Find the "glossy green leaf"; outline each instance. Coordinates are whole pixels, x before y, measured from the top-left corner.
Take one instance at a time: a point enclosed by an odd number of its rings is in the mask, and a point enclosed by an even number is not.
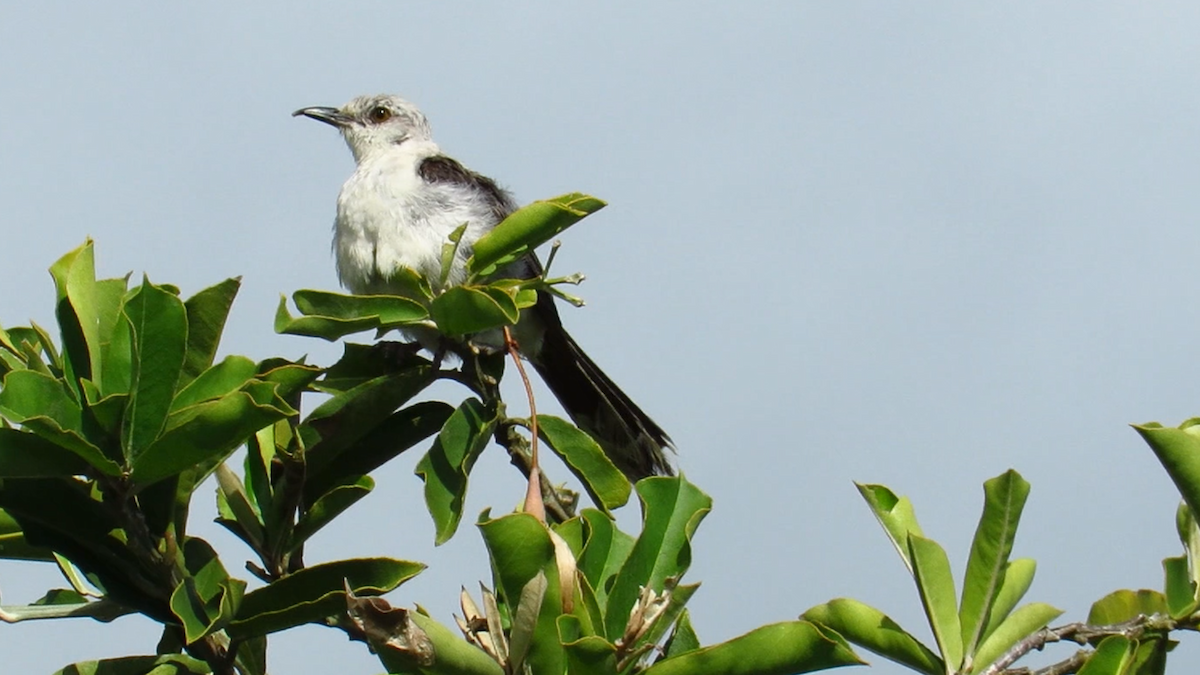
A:
[[[1181,619],[1191,614],[1197,609],[1196,588],[1191,578],[1188,560],[1186,556],[1164,558],[1163,563],[1165,580],[1164,589],[1164,595],[1172,618]]]
[[[643,516],[642,530],[617,576],[609,593],[605,613],[605,625],[607,637],[614,640],[621,636],[642,586],[661,592],[666,577],[680,578],[691,564],[690,540],[696,528],[711,508],[711,498],[681,476],[675,477],[653,477],[639,481],[636,487],[642,504]]]
[[[469,222],[463,222],[450,233],[441,247],[440,270],[437,288],[442,289],[446,288],[462,243],[462,237],[468,226]]]
[[[362,558],[344,560],[308,567],[245,595],[236,618],[227,628],[231,637],[243,638],[271,633],[333,616],[345,610],[346,604],[345,588],[347,584],[358,595],[378,595],[389,592],[426,568],[420,563],[386,558]]]
[[[590,436],[565,420],[549,415],[538,415],[540,435],[582,483],[595,504],[605,510],[620,507],[628,501],[631,489],[628,481]]]
[[[1187,559],[1190,563],[1190,569],[1191,583],[1195,588],[1200,589],[1200,527],[1195,516],[1185,502],[1181,501],[1176,512],[1176,529],[1184,548]]]
[[[191,382],[181,388],[171,403],[170,412],[175,412],[186,407],[222,397],[239,389],[256,375],[256,366],[252,360],[242,356],[228,356],[220,363],[209,368],[193,378]]]
[[[261,517],[251,500],[241,480],[222,462],[215,471],[218,485],[217,495],[218,499],[218,509],[224,519],[236,521],[238,527],[237,534],[256,551],[261,551],[266,538]]]
[[[334,487],[368,474],[400,454],[440,431],[455,409],[439,401],[423,401],[397,411],[373,426],[368,433],[343,449],[320,444],[307,454],[308,464],[304,489],[305,500],[310,503]]]
[[[1113,635],[1102,639],[1095,651],[1079,671],[1077,675],[1126,675],[1128,666],[1132,663],[1136,644],[1129,639],[1118,635]]]
[[[882,612],[859,601],[847,598],[839,598],[809,609],[800,618],[831,628],[851,642],[883,657],[926,675],[943,675],[945,668],[941,658]]]
[[[964,654],[972,654],[979,643],[987,636],[985,632],[993,606],[1003,582],[1021,514],[1030,490],[1030,485],[1016,471],[1010,470],[984,483],[985,504],[972,544],[965,575],[959,614],[962,630]]]
[[[988,625],[983,633],[989,636],[995,629],[1021,601],[1031,585],[1036,571],[1036,562],[1031,559],[1023,558],[1011,560],[1006,567],[1000,591],[997,595],[991,610]]]
[[[60,328],[66,358],[64,362],[67,384],[74,388],[79,378],[94,379],[93,373],[98,372],[100,336],[96,302],[94,260],[92,243],[90,238],[80,247],[60,258],[50,269],[56,288],[56,315]]]
[[[554,547],[546,527],[530,514],[516,513],[478,523],[497,578],[499,593],[511,612],[516,610],[520,599],[530,581],[540,574],[545,575],[546,585],[527,659],[534,672],[562,672],[565,657],[562,646],[558,640],[557,618],[561,613],[562,603],[558,573],[554,555]]]
[[[1142,614],[1149,616],[1156,613],[1166,614],[1169,612],[1165,597],[1157,591],[1143,589],[1138,591],[1120,590],[1110,593],[1094,603],[1089,612],[1087,624],[1115,624],[1130,620]]]
[[[912,567],[907,540],[909,534],[923,535],[917,522],[913,506],[907,497],[897,497],[887,486],[855,483],[858,490],[883,528],[907,567],[912,573]]]
[[[45,477],[82,475],[88,471],[88,465],[80,456],[65,449],[32,433],[9,428],[0,428],[0,478]]]
[[[284,400],[290,401],[292,397],[306,390],[323,372],[322,368],[306,364],[302,362],[294,362],[279,358],[264,360],[256,365],[257,375],[259,379],[276,385],[278,395]]]
[[[237,610],[246,585],[244,581],[230,578],[213,549],[203,540],[192,537],[184,543],[184,558],[188,574],[177,586],[172,594],[170,601],[171,610],[183,627],[187,642],[191,643],[224,628]]]
[[[659,661],[644,671],[646,675],[788,675],[863,663],[845,643],[824,634],[811,623],[804,621],[793,621],[767,625],[723,643],[691,651],[679,656]]]
[[[423,480],[426,505],[435,525],[435,541],[439,546],[453,536],[461,520],[470,469],[489,441],[496,425],[496,410],[473,398],[464,401],[447,420],[430,449],[418,463],[415,472]]]
[[[126,459],[136,465],[138,457],[162,434],[184,361],[188,331],[185,307],[178,297],[161,287],[152,285],[147,278],[125,303],[124,312],[131,330],[133,362],[130,397],[123,421],[122,446]]]
[[[560,615],[557,620],[559,634],[558,638],[564,648],[568,672],[572,675],[611,675],[617,672],[616,646],[602,637],[587,634],[581,629],[578,617],[571,615]]]
[[[698,649],[702,646],[691,623],[689,612],[685,608],[675,623],[673,631],[664,646],[664,658],[675,657]]]
[[[421,321],[429,317],[424,305],[405,297],[386,295],[347,295],[311,290],[300,290],[293,293],[293,300],[298,310],[306,316],[317,316],[345,320],[355,320],[374,317],[379,327],[389,327],[409,324]]]
[[[213,364],[221,336],[232,304],[240,287],[241,277],[227,279],[195,294],[184,303],[188,331],[185,356],[178,383],[181,388],[204,372]]]
[[[1196,518],[1200,512],[1200,417],[1186,421],[1178,428],[1166,428],[1156,423],[1150,423],[1143,425],[1134,425],[1134,429],[1142,436],[1164,467]]]
[[[274,320],[274,329],[276,333],[322,338],[331,342],[352,334],[379,328],[378,318],[374,316],[356,319],[341,319],[317,316],[307,316],[293,317],[287,309],[287,300],[285,296],[281,296]]]
[[[152,444],[133,460],[132,477],[139,485],[144,486],[177,474],[200,463],[217,464],[240,446],[259,429],[294,414],[294,410],[276,397],[273,384],[251,382],[244,389],[215,400],[188,407],[173,415],[165,432]]]
[[[368,434],[395,411],[430,384],[433,380],[431,369],[420,367],[393,374],[379,376],[331,398],[323,403],[307,416],[299,428],[304,447],[308,448],[307,459],[311,472],[318,473],[338,459],[340,453]]]
[[[979,645],[973,656],[971,672],[978,673],[1002,656],[1019,641],[1045,627],[1052,621],[1062,615],[1063,611],[1044,603],[1031,603],[1021,607],[1006,617],[995,630],[990,633]]]
[[[119,436],[122,419],[128,400],[128,394],[117,393],[104,396],[96,386],[89,380],[83,379],[79,382],[84,398],[84,405],[85,415],[90,415],[92,420],[99,426],[100,431],[91,430],[91,435],[95,437],[108,437],[115,438]]]
[[[295,525],[288,551],[293,551],[344,511],[371,492],[374,487],[374,481],[368,476],[361,476],[352,482],[334,487],[317,499]]]
[[[430,314],[440,332],[449,335],[465,335],[516,323],[519,313],[514,300],[506,294],[489,292],[489,289],[478,287],[454,286],[435,298],[430,307]]]
[[[475,242],[472,255],[467,264],[469,271],[474,275],[488,276],[491,270],[534,250],[586,216],[599,210],[606,205],[604,201],[579,193],[572,193],[542,201],[537,201],[514,212],[492,230]]]
[[[943,659],[951,672],[958,671],[963,661],[962,635],[956,603],[956,595],[948,557],[942,547],[932,540],[910,532],[908,542],[914,576],[928,621],[939,647]]]
[[[181,654],[134,656],[74,663],[57,671],[51,675],[182,675],[186,674],[207,675],[212,672],[210,667],[203,661]]]
[[[96,469],[108,475],[118,475],[121,471],[120,466],[104,455],[101,449],[90,442],[81,435],[82,421],[82,409],[60,382],[49,375],[31,370],[12,371],[4,377],[0,395],[0,414],[46,440],[75,454]]]

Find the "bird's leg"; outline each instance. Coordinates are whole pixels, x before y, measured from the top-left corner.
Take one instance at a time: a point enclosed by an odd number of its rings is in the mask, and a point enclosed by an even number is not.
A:
[[[519,347],[508,326],[503,328],[505,345],[516,366],[525,388],[530,409],[531,431],[531,463],[525,505],[525,512],[534,514],[541,522],[546,523],[546,515],[544,502],[542,496],[541,476],[538,450],[539,446],[537,414],[535,400],[531,384],[520,358]]]

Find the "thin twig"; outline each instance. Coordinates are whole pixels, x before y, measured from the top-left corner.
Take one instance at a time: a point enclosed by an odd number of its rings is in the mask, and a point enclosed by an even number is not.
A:
[[[518,344],[513,337],[509,328],[506,325],[503,329],[506,347],[515,364],[520,375],[526,392],[530,409],[531,429],[532,433],[531,444],[531,451],[533,468],[540,471],[540,467],[538,451],[539,446],[537,413],[535,399],[531,384],[520,357]]]
[[[1149,633],[1167,633],[1177,627],[1177,622],[1166,615],[1155,614],[1153,615],[1140,615],[1128,621],[1116,624],[1100,625],[1093,625],[1080,622],[1068,624],[1055,628],[1044,628],[1018,642],[996,661],[989,665],[980,675],[999,675],[1020,658],[1034,650],[1040,650],[1050,643],[1068,640],[1084,645],[1095,639],[1113,635],[1121,635],[1131,639],[1138,639]],[[1050,670],[1049,673],[1067,673],[1074,672],[1070,670],[1056,671]]]

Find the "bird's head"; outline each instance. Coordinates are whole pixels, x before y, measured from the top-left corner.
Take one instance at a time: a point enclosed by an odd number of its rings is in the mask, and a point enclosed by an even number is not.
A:
[[[305,116],[338,127],[357,161],[369,155],[386,150],[390,147],[414,142],[431,140],[431,128],[426,118],[414,104],[394,95],[359,96],[340,108],[324,107],[307,107],[294,112],[292,116]]]

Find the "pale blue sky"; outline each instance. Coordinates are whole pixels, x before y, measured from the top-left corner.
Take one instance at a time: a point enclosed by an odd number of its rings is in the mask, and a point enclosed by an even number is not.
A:
[[[611,207],[566,234],[556,269],[586,272],[587,309],[563,311],[578,342],[678,441],[680,467],[715,498],[715,509],[698,532],[691,578],[705,584],[690,605],[701,640],[714,643],[838,596],[862,598],[927,637],[912,583],[851,484],[880,481],[913,498],[927,534],[943,542],[961,575],[986,479],[1013,466],[1034,484],[1015,554],[1039,560],[1039,574],[1027,599],[1053,603],[1082,620],[1091,602],[1114,588],[1161,587],[1160,558],[1176,554],[1173,486],[1127,422],[1175,423],[1200,412],[1196,251],[1200,249],[1200,4],[1186,2],[842,3],[474,3],[209,3],[193,8],[125,3],[10,3],[0,10],[0,264],[9,290],[0,300],[0,324],[52,323],[50,263],[91,235],[102,275],[145,274],[190,292],[237,274],[244,284],[226,335],[225,352],[335,359],[338,348],[271,332],[277,296],[302,287],[336,289],[329,241],[335,196],[352,160],[332,129],[288,115],[303,105],[338,105],[361,93],[396,92],[423,106],[445,151],[510,187],[522,202],[577,190],[606,198]],[[412,455],[378,473],[379,489],[312,544],[309,562],[356,555],[389,555],[427,561],[432,569],[390,597],[396,603],[419,602],[447,621],[460,587],[488,577],[477,534],[469,527],[435,551]],[[0,657],[10,672],[49,672],[71,661],[153,651],[158,633],[149,621],[128,617],[108,626],[89,622],[0,625]],[[272,638],[272,673],[378,673],[374,658],[333,631],[309,628]],[[488,451],[476,471],[467,513],[517,504],[522,485],[498,451]],[[58,579],[47,567],[0,562],[0,590],[6,603],[30,601]],[[231,569],[240,569],[245,550],[210,523],[211,495],[201,494],[193,510]],[[1172,672],[1185,672],[1200,652],[1185,635]],[[879,674],[902,671],[873,657]]]

